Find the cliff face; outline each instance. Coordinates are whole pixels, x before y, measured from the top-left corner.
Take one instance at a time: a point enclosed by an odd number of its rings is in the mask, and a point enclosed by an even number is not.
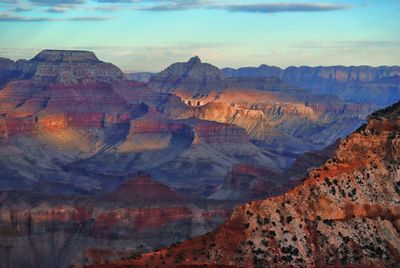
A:
[[[0,224],[0,241],[1,267],[68,267],[72,264],[89,264],[107,260],[114,256],[96,256],[91,253],[98,251],[114,252],[127,255],[180,241],[195,235],[199,235],[211,230],[227,217],[230,210],[228,204],[206,203],[198,203],[184,198],[167,186],[153,180],[147,176],[142,175],[136,178],[128,179],[113,193],[96,197],[87,198],[47,196],[25,193],[1,193]]]
[[[262,65],[259,67],[252,67],[236,69],[227,68],[222,70],[225,77],[271,77],[273,76],[281,78],[285,82],[298,86],[304,89],[310,89],[313,93],[320,94],[331,94],[338,95],[349,101],[373,103],[380,106],[392,103],[398,100],[400,96],[400,90],[398,77],[400,76],[400,66],[390,66],[373,67],[367,66],[356,66],[346,67],[342,66],[314,67],[309,67],[305,66],[299,67],[289,67],[285,69],[281,69],[273,66]]]
[[[286,194],[272,198],[248,203],[236,209],[227,222],[211,233],[170,248],[142,255],[139,259],[121,260],[113,262],[113,268],[128,264],[138,267],[161,265],[176,267],[180,265],[230,265],[234,267],[258,267],[273,266],[322,267],[331,265],[341,267],[388,267],[400,263],[400,225],[399,187],[400,181],[400,102],[393,106],[373,114],[367,124],[354,133],[342,140],[333,157],[320,167],[310,172],[304,182]]]

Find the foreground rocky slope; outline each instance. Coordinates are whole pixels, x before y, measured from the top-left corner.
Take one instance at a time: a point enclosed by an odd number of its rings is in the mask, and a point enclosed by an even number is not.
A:
[[[396,101],[400,98],[400,66],[383,66],[379,67],[361,66],[352,66],[348,67],[342,66],[328,66],[310,67],[306,66],[296,67],[290,67],[283,69],[274,66],[262,65],[258,67],[250,67],[235,69],[227,68],[223,69],[223,74],[227,77],[278,77],[284,81],[291,84],[296,85],[304,89],[308,89],[317,94],[331,94],[340,96],[347,100],[363,103],[373,103],[380,106],[388,105]]]
[[[134,258],[115,261],[111,264],[99,265],[95,267],[124,267],[129,264],[138,267],[154,267],[158,266],[179,267],[198,265],[213,267],[267,267],[271,266],[290,267],[323,267],[327,266],[344,267],[395,267],[400,261],[400,102],[393,106],[370,115],[368,123],[346,138],[342,140],[334,156],[320,167],[311,171],[303,183],[287,193],[273,198],[251,202],[241,206],[234,211],[229,220],[213,232],[178,245]]]

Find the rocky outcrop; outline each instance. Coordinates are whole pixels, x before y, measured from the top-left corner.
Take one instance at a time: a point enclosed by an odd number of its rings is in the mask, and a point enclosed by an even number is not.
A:
[[[133,265],[137,267],[164,265],[171,267],[190,265],[224,265],[236,267],[293,266],[300,267],[321,267],[325,266],[352,267],[387,267],[395,265],[400,262],[400,227],[398,223],[400,219],[399,195],[400,173],[400,102],[393,106],[375,113],[369,118],[369,122],[347,138],[342,140],[334,156],[320,167],[311,171],[304,182],[286,194],[272,198],[247,203],[236,209],[229,220],[212,233],[169,248],[142,255],[140,258],[114,261],[111,267],[121,267],[125,265]]]
[[[317,94],[331,94],[340,96],[347,100],[365,103],[373,103],[380,106],[389,104],[397,101],[400,97],[400,88],[397,77],[400,77],[400,66],[390,66],[373,67],[367,66],[353,66],[347,67],[343,66],[311,67],[304,66],[300,67],[290,67],[283,69],[274,66],[262,65],[261,66],[236,69],[227,68],[222,70],[225,77],[278,77],[286,82],[300,87],[304,89],[308,89]]]
[[[3,117],[0,137],[8,137],[20,134],[30,134],[39,129],[67,127],[100,128],[112,117],[118,118],[130,109],[124,98],[120,96],[114,91],[110,82],[120,85],[123,81],[122,72],[116,67],[111,64],[101,62],[92,52],[78,51],[44,50],[31,60],[14,63],[6,60],[0,73],[6,74],[3,69],[14,69],[21,73],[18,77],[14,77],[15,81],[9,82],[0,91],[0,116]],[[131,87],[127,83],[124,87]]]
[[[220,88],[222,84],[222,77],[219,69],[216,67],[206,63],[202,63],[199,57],[195,56],[185,63],[177,63],[173,64],[161,72],[155,75],[148,81],[148,87],[163,91],[170,92],[180,88],[182,88],[193,94],[214,90]]]

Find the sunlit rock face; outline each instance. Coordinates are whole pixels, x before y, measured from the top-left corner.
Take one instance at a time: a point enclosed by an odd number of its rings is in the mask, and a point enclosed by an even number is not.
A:
[[[147,175],[140,175],[133,178],[128,179],[114,192],[96,197],[50,196],[31,193],[4,193],[0,196],[2,204],[0,211],[0,241],[1,267],[68,267],[73,264],[88,264],[101,262],[119,256],[118,254],[128,255],[134,252],[140,252],[169,244],[211,231],[229,215],[230,211],[228,204],[216,204],[192,201],[178,194],[174,190],[167,186],[155,181]],[[93,253],[98,251],[109,253],[104,256],[99,256]]]
[[[222,91],[193,96],[183,91],[176,90],[175,94],[180,97],[185,106],[178,106],[171,104],[165,105],[165,111],[173,118],[180,119],[194,117],[205,120],[234,124],[245,129],[252,139],[263,143],[267,146],[274,146],[276,151],[289,151],[299,153],[305,152],[305,148],[319,149],[332,143],[338,138],[347,134],[352,130],[348,126],[360,125],[367,114],[372,110],[373,106],[366,104],[354,104],[346,103],[333,97],[328,99],[314,100],[308,95],[309,102],[303,101],[299,95],[300,90],[288,93],[284,91],[228,88]]]
[[[281,69],[277,67],[265,65],[261,66],[235,69],[227,68],[222,70],[225,77],[278,77],[284,81],[302,88],[311,90],[314,94],[331,94],[340,96],[347,100],[362,103],[373,103],[380,106],[387,105],[397,101],[400,97],[400,89],[399,85],[400,73],[400,67],[396,66],[383,66],[379,67],[361,66],[355,66],[347,67],[343,66],[317,67],[309,67],[305,66],[299,67],[289,67],[285,69]]]
[[[400,243],[399,230],[400,209],[399,205],[400,197],[400,103],[370,115],[368,123],[346,138],[341,141],[333,157],[320,167],[311,171],[303,183],[285,194],[272,198],[247,203],[236,209],[232,214],[229,220],[212,233],[185,242],[179,245],[149,253],[135,259],[116,260],[112,263],[113,267],[123,267],[128,264],[137,267],[164,265],[174,267],[178,265],[201,265],[212,267],[216,265],[239,267],[292,266],[301,267],[323,267],[328,266],[351,267],[388,267],[397,265],[400,260]]]

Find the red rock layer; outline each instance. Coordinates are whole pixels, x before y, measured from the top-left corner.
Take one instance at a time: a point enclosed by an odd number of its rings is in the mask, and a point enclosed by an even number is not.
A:
[[[340,267],[392,267],[400,263],[400,205],[400,102],[394,106],[373,114],[368,124],[342,141],[334,156],[322,166],[310,172],[304,183],[285,194],[277,197],[248,203],[236,209],[229,220],[215,231],[205,236],[199,237],[176,246],[143,255],[139,259],[118,260],[111,264],[97,267],[123,267],[128,264],[137,267],[182,267],[224,265],[235,267],[325,267],[329,266]]]
[[[27,81],[15,81],[10,83],[0,91],[0,113],[4,116],[0,123],[0,136],[8,137],[20,134],[33,134],[37,130],[52,130],[70,127],[81,128],[100,128],[107,124],[115,124],[128,121],[133,117],[135,113],[141,113],[143,106],[136,104],[132,104],[128,106],[125,100],[114,92],[110,84],[97,81],[64,84],[60,83],[52,83],[45,85],[37,82]]]
[[[244,129],[231,124],[211,122],[210,121],[190,120],[187,122],[192,125],[196,141],[197,142],[199,141],[210,144],[225,143],[245,143],[249,142],[249,137]]]

